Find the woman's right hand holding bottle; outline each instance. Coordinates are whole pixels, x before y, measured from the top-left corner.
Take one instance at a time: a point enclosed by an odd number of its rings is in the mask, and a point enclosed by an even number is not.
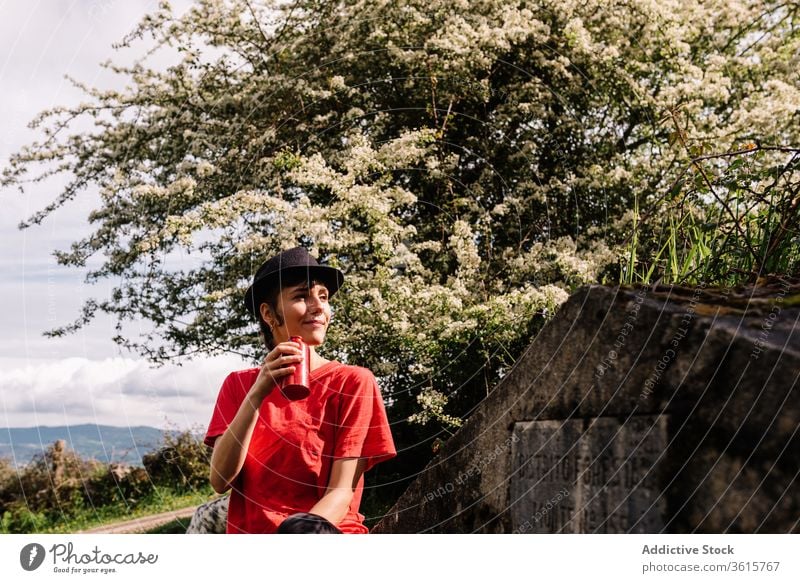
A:
[[[279,383],[280,379],[293,373],[295,368],[303,359],[302,352],[298,343],[290,341],[286,341],[276,345],[267,355],[262,365],[256,380],[250,390],[259,401],[263,401]]]

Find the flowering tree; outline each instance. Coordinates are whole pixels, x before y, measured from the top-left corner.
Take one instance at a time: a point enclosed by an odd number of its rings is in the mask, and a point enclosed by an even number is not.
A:
[[[131,81],[123,92],[86,88],[88,103],[44,112],[35,121],[45,138],[19,151],[4,174],[3,185],[20,185],[64,170],[72,178],[58,198],[21,225],[29,228],[89,188],[98,188],[104,203],[88,216],[94,232],[56,255],[60,264],[80,266],[100,252],[107,258],[87,279],[122,278],[108,301],[89,300],[76,322],[49,332],[66,335],[90,321],[98,310],[126,319],[150,319],[160,340],[116,337],[115,341],[159,363],[176,356],[236,349],[258,357],[263,351],[256,328],[242,309],[242,294],[258,264],[278,250],[298,244],[347,273],[347,285],[337,296],[327,355],[369,366],[384,383],[393,417],[456,426],[509,368],[539,328],[576,285],[616,278],[638,208],[653,209],[704,147],[723,153],[745,142],[798,143],[800,101],[798,4],[774,1],[539,0],[535,2],[410,0],[289,1],[200,0],[185,16],[175,17],[165,2],[120,44],[130,49],[146,36],[181,56],[166,72],[148,67],[146,57],[130,67],[104,64]],[[201,268],[167,270],[164,259],[179,248],[204,259]],[[96,131],[69,134],[70,123],[83,116],[94,120]],[[787,152],[766,151],[777,164]],[[46,169],[31,176],[37,163]]]

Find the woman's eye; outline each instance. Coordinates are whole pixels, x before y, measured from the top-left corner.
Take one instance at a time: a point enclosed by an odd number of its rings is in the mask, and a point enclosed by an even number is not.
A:
[[[302,293],[295,296],[295,300],[304,298],[309,297],[309,294],[302,294]],[[328,300],[328,296],[323,294],[319,296],[321,301],[327,302]]]

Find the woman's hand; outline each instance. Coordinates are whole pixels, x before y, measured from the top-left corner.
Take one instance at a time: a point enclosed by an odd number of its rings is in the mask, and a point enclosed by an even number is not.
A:
[[[295,365],[302,361],[303,357],[299,344],[295,342],[287,341],[279,344],[271,351],[267,355],[262,365],[256,380],[252,386],[251,391],[260,403],[263,399],[267,397],[278,384],[281,378],[289,375],[294,372]]]

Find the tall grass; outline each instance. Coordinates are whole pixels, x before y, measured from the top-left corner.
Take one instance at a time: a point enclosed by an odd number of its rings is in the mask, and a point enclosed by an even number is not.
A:
[[[668,284],[732,286],[754,282],[765,275],[797,275],[800,271],[800,150],[791,148],[750,147],[731,153],[695,156],[667,194],[652,203],[640,214],[640,196],[635,196],[633,226],[625,247],[625,261],[620,272],[620,283],[626,284],[662,282]]]

